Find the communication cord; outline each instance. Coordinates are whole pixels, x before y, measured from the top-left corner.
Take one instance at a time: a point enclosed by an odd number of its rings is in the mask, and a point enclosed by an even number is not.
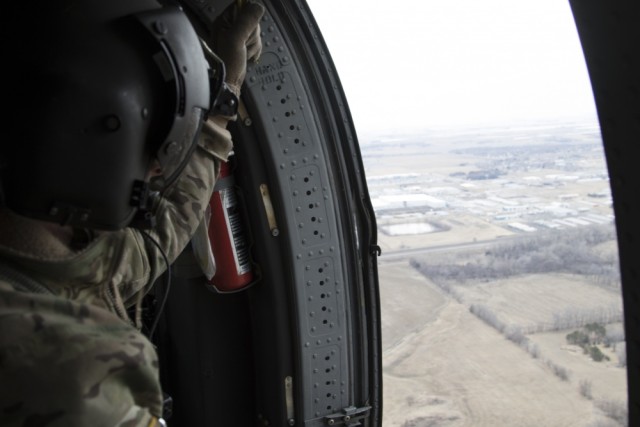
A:
[[[146,231],[141,231],[142,235],[148,240],[154,244],[161,254],[167,267],[165,275],[165,288],[164,293],[160,301],[160,305],[155,314],[154,319],[150,328],[148,335],[149,340],[152,341],[153,336],[157,327],[161,315],[164,309],[168,297],[171,284],[171,266],[166,255],[164,251],[158,242],[150,235]]]

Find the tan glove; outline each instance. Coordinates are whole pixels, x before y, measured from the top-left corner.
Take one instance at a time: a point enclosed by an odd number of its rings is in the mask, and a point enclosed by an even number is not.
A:
[[[238,96],[246,74],[247,61],[257,62],[262,50],[262,42],[260,32],[260,22],[265,10],[261,4],[246,1],[241,7],[235,2],[226,9],[214,24],[213,33],[213,49],[225,63],[226,73],[225,81],[232,91]]]

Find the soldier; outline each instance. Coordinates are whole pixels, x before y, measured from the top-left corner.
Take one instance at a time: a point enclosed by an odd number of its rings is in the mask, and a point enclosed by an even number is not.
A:
[[[153,426],[162,423],[162,393],[158,377],[158,359],[152,344],[129,318],[127,308],[138,305],[155,280],[186,246],[202,219],[220,167],[233,147],[226,125],[234,117],[210,114],[214,96],[202,44],[181,8],[159,4],[154,0],[62,0],[49,2],[13,2],[3,10],[2,47],[9,76],[5,73],[5,133],[0,152],[0,426]],[[259,24],[264,8],[248,1],[240,8],[235,6],[233,26],[213,27],[211,44],[226,63],[226,83],[238,97],[248,61],[257,59],[261,50]]]

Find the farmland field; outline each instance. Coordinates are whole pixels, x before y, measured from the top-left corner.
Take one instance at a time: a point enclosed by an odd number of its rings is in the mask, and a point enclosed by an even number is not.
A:
[[[544,333],[529,335],[531,341],[539,345],[540,355],[536,358],[471,313],[468,304],[458,302],[427,279],[416,276],[406,261],[381,265],[384,359],[384,427],[457,426],[616,426],[596,405],[598,398],[625,401],[626,385],[625,370],[617,366],[614,361],[597,365],[584,355],[568,350],[564,338],[567,332]],[[507,282],[493,284],[493,293],[510,297],[527,287],[517,285],[512,290]],[[546,361],[565,366],[571,373],[569,381],[556,377]],[[580,394],[580,381],[591,380],[594,397],[591,401]],[[535,300],[535,294],[524,292],[522,300]],[[539,319],[525,317],[526,323],[547,318],[544,313]]]
[[[378,227],[378,241],[383,253],[379,260],[384,362],[384,427],[486,426],[619,427],[626,409],[626,370],[624,366],[624,335],[620,323],[622,312],[616,244],[609,184],[597,124],[570,123],[494,129],[471,129],[374,138],[361,146]],[[618,342],[594,345],[603,359],[597,363],[581,346],[569,344],[566,337],[593,322],[616,334]]]

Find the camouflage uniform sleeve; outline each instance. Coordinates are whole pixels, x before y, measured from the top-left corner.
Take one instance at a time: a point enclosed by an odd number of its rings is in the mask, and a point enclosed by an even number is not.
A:
[[[0,426],[43,426],[56,427],[90,425],[100,426],[143,427],[151,425],[154,419],[162,415],[162,395],[157,377],[158,360],[152,344],[131,326],[112,313],[94,305],[59,298],[52,294],[27,292],[0,278]]]
[[[29,259],[13,256],[11,260],[16,269],[7,264],[0,276],[0,425],[15,426],[33,425],[57,427],[79,425],[146,427],[154,425],[154,420],[162,415],[162,394],[158,380],[158,359],[152,343],[129,323],[125,308],[126,302],[147,291],[166,266],[160,251],[136,230],[128,229],[116,232],[104,233],[82,252],[59,260]],[[150,233],[172,262],[187,244],[203,215],[203,210],[210,198],[221,161],[225,161],[231,149],[230,134],[222,127],[210,121],[205,124],[195,153],[179,179],[160,201],[157,228]],[[13,280],[8,280],[7,271],[12,271]],[[20,272],[28,272],[33,281]]]
[[[197,147],[192,158],[175,184],[164,193],[157,210],[157,226],[148,234],[156,240],[166,255],[170,263],[174,261],[187,245],[202,220],[206,207],[210,200],[214,185],[220,169],[220,161],[227,161],[232,148],[230,133],[226,129],[218,123],[210,119],[203,126]],[[126,229],[121,232],[123,241],[122,252],[116,261],[114,280],[118,283],[116,287],[126,305],[132,304],[140,293],[146,293],[156,278],[166,270],[166,265],[162,254],[156,246],[135,229]]]

